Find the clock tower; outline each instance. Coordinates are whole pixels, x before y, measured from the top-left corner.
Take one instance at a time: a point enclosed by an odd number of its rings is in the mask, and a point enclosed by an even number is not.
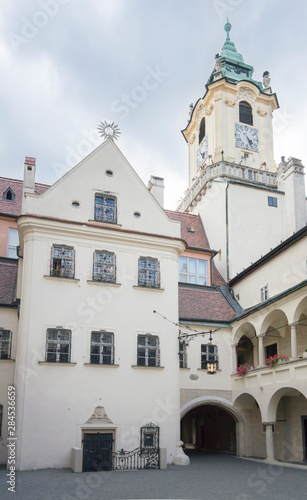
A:
[[[209,166],[220,161],[226,161],[232,164],[247,166],[257,170],[275,172],[276,166],[273,156],[272,112],[278,108],[278,101],[270,86],[269,72],[265,71],[262,83],[253,79],[253,67],[245,63],[242,55],[237,52],[235,45],[230,39],[231,24],[227,21],[225,28],[227,36],[220,54],[215,55],[215,65],[207,83],[204,97],[199,99],[190,112],[190,118],[187,126],[182,132],[188,144],[189,150],[189,185]]]
[[[284,158],[278,168],[274,160],[272,114],[279,106],[276,94],[272,92],[269,71],[264,71],[262,83],[253,79],[253,67],[246,63],[229,36],[231,25],[228,21],[225,25],[226,39],[220,53],[215,55],[215,65],[207,82],[205,94],[195,104],[190,106],[190,114],[187,126],[182,132],[188,145],[189,167],[189,185],[178,207],[178,211],[200,214],[212,249],[219,250],[214,262],[227,282],[286,238],[306,224],[306,206],[304,184],[304,168],[299,159],[291,158],[286,162]]]

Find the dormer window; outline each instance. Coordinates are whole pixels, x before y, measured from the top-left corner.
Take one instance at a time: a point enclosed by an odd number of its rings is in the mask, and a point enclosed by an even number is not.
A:
[[[206,129],[205,118],[203,118],[200,124],[199,133],[199,144],[201,143],[204,138],[206,133]]]
[[[15,196],[11,188],[9,187],[3,194],[3,199],[9,201],[14,201],[15,197]]]
[[[252,109],[250,105],[250,104],[245,101],[241,101],[239,104],[239,121],[242,123],[244,123],[252,126],[253,124],[253,118]]]

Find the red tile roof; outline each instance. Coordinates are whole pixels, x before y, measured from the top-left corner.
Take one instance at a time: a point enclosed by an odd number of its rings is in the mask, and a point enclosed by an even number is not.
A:
[[[2,177],[0,177],[0,214],[5,214],[18,217],[21,213],[22,197],[23,185],[23,181],[19,180]],[[36,183],[35,186],[35,193],[40,194],[44,193],[50,186],[42,184]],[[3,196],[9,187],[11,189],[14,195],[14,200],[4,200]]]
[[[11,259],[0,258],[0,304],[5,305],[9,305],[13,304],[16,300],[16,293],[17,271],[17,267],[18,261]]]
[[[203,225],[200,216],[191,214],[165,210],[166,213],[170,219],[176,220],[181,222],[181,238],[186,241],[189,247],[197,248],[205,250],[210,248],[210,247]]]
[[[234,317],[235,313],[233,309],[219,290],[213,289],[211,290],[207,288],[205,289],[180,286],[179,289],[179,316],[180,320],[190,320],[224,322],[229,322]]]

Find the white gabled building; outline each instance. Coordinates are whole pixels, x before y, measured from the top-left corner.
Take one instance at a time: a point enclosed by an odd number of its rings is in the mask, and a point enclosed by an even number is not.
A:
[[[18,221],[22,253],[21,298],[16,378],[18,415],[17,420],[19,441],[18,462],[21,469],[70,466],[72,448],[82,448],[84,439],[95,439],[94,434],[105,433],[113,443],[112,450],[132,450],[140,445],[140,427],[153,421],[160,429],[160,447],[167,449],[167,460],[172,462],[179,437],[178,333],[175,326],[164,322],[152,311],[157,310],[176,321],[178,308],[177,269],[179,256],[186,246],[180,237],[180,224],[169,219],[116,146],[112,139],[108,139],[72,170],[41,196],[27,192],[24,198],[23,212]],[[95,412],[101,411],[101,419],[94,417],[94,423],[88,421]],[[84,464],[89,458],[84,454]]]

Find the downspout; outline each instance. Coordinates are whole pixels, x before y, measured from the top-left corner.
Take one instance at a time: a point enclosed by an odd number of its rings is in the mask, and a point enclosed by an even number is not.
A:
[[[229,272],[229,225],[228,206],[228,195],[229,181],[227,181],[226,191],[226,196],[225,200],[226,204],[226,270],[227,278],[227,282],[228,284],[230,279]]]

